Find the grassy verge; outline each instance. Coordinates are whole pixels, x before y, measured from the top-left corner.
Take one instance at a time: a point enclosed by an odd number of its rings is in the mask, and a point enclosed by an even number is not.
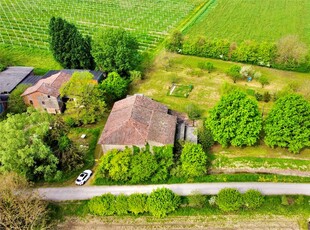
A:
[[[271,158],[249,157],[228,157],[224,155],[217,155],[213,161],[212,164],[212,168],[233,168],[237,169],[252,168],[278,169],[286,169],[302,171],[310,171],[310,161],[308,160],[285,159],[275,158]]]
[[[292,182],[299,183],[310,183],[310,177],[286,176],[282,175],[268,174],[259,174],[241,173],[239,174],[228,174],[208,175],[202,176],[198,178],[188,178],[170,177],[167,181],[163,181],[155,183],[151,181],[146,181],[139,184],[168,184],[189,183],[197,183],[220,182],[281,182],[294,183]],[[126,182],[128,183],[117,181],[113,181],[106,178],[95,178],[93,182],[94,185],[132,185],[132,183]]]
[[[42,49],[13,46],[4,45],[0,45],[0,62],[8,66],[30,66],[35,68],[33,72],[37,75],[44,75],[47,71],[60,69],[62,68],[54,59],[50,51]]]

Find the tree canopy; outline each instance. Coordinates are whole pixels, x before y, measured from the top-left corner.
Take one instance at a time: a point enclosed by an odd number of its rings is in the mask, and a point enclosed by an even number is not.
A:
[[[5,171],[14,171],[32,180],[44,179],[48,180],[54,177],[57,170],[58,159],[52,152],[50,148],[43,140],[44,137],[48,131],[51,120],[51,116],[48,114],[33,110],[28,110],[28,112],[20,114],[12,115],[9,114],[6,120],[0,122],[0,168]]]
[[[59,17],[52,17],[49,24],[50,46],[55,60],[59,62],[64,68],[77,69],[94,69],[95,65],[94,60],[91,54],[91,38],[87,36],[84,38],[74,25]]]
[[[138,51],[139,45],[136,39],[123,29],[108,28],[110,29],[103,29],[95,36],[93,44],[92,53],[95,60],[97,66],[100,70],[108,72],[116,72],[123,76],[128,76],[130,71],[135,69],[139,66],[141,59],[140,53]]]
[[[25,104],[21,95],[30,85],[26,84],[20,84],[15,88],[9,96],[8,105],[8,112],[13,114],[26,112],[27,108],[26,104]]]
[[[293,94],[288,95],[280,98],[276,101],[275,105],[270,112],[267,117],[265,123],[265,143],[269,146],[273,147],[277,146],[286,148],[290,151],[294,153],[298,153],[302,148],[310,146],[310,103],[301,96]]]
[[[66,104],[67,112],[76,122],[78,124],[82,123],[83,124],[93,123],[103,116],[106,106],[103,96],[99,88],[99,85],[93,79],[93,75],[88,72],[85,71],[81,72],[74,72],[71,77],[69,81],[63,84],[60,90],[61,96],[66,96],[70,98]]]
[[[183,147],[183,148],[180,159],[182,164],[181,166],[184,174],[189,177],[195,177],[200,176],[206,173],[207,168],[206,166],[207,160],[207,156],[205,152],[203,150],[200,144],[196,144],[188,142]]]
[[[245,93],[238,91],[235,91],[223,96],[214,108],[211,109],[210,114],[207,120],[206,124],[211,130],[214,140],[218,142],[223,146],[227,146],[230,144],[234,146],[249,146],[254,145],[257,141],[259,137],[260,132],[262,128],[262,117],[258,109],[257,103],[248,98]]]
[[[114,72],[110,72],[112,73],[109,73],[107,78],[101,83],[100,88],[103,92],[107,101],[111,102],[111,103],[122,98],[126,95],[128,87],[129,81],[121,77],[118,73]]]

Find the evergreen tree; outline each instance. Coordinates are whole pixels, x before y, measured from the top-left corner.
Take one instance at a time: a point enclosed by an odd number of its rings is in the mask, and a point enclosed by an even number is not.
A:
[[[49,27],[50,41],[50,46],[55,60],[59,62],[64,68],[77,69],[94,69],[95,65],[94,60],[91,54],[91,39],[87,36],[84,38],[73,24],[68,23],[67,21],[59,17],[52,17],[50,21]]]

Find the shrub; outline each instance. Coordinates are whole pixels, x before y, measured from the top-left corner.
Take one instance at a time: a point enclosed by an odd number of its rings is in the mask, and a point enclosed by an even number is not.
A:
[[[91,213],[97,215],[103,216],[104,215],[113,215],[115,212],[115,205],[114,207],[115,200],[115,196],[109,193],[110,194],[103,194],[105,195],[95,197],[91,199],[88,203],[88,207]]]
[[[130,211],[136,215],[140,214],[141,213],[147,212],[147,200],[148,196],[146,194],[134,193],[129,196],[127,202],[128,200],[128,205],[129,211]]]
[[[247,208],[251,209],[255,209],[259,207],[263,204],[264,200],[264,198],[262,194],[258,191],[253,189],[249,189],[251,190],[245,191],[247,192],[243,194],[243,198],[244,204]]]
[[[257,81],[261,84],[262,88],[265,88],[263,87],[270,84],[269,80],[266,76],[262,76],[260,77],[259,78],[258,76]]]
[[[237,80],[242,78],[242,77],[241,73],[240,75],[241,67],[237,65],[232,65],[234,66],[231,66],[229,70],[226,73],[227,75],[231,77],[234,83],[236,83]]]
[[[221,190],[220,191],[217,196],[217,199],[216,199],[218,207],[223,211],[227,212],[228,211],[236,211],[240,209],[243,204],[242,196],[240,192],[236,189],[230,188],[225,188]]]
[[[199,68],[203,70],[207,70],[208,72],[209,73],[214,70],[214,66],[213,63],[209,62],[199,62],[198,65]]]
[[[256,92],[255,95],[256,100],[258,101],[262,101],[263,99],[263,95],[258,92]]]
[[[264,92],[263,97],[263,101],[265,102],[269,102],[271,99],[271,94],[268,92]]]
[[[194,177],[201,176],[206,173],[207,167],[207,156],[205,152],[203,150],[200,144],[196,144],[188,142],[189,143],[185,143],[185,144],[182,151],[180,159],[183,172],[187,177]]]
[[[205,206],[207,198],[198,191],[193,191],[189,197],[188,195],[189,206],[193,207],[202,208]]]
[[[304,196],[303,195],[299,195],[295,202],[297,205],[302,205],[304,202]]]
[[[288,206],[289,204],[287,196],[283,195],[281,197],[281,204],[285,206]]]
[[[115,205],[115,211],[117,215],[122,215],[127,214],[129,209],[128,204],[128,197],[123,194],[119,194],[121,195],[116,196]]]
[[[210,206],[215,206],[216,204],[216,199],[217,197],[216,196],[212,196],[208,201]]]
[[[214,143],[214,141],[212,133],[210,129],[204,125],[202,125],[202,126],[198,128],[198,141],[201,145],[204,151],[207,152],[208,152]]]
[[[165,217],[167,214],[172,212],[176,210],[180,204],[180,197],[175,194],[170,190],[166,188],[159,188],[157,189],[152,191],[148,198],[147,199],[147,203],[148,209],[153,216],[160,217]]]

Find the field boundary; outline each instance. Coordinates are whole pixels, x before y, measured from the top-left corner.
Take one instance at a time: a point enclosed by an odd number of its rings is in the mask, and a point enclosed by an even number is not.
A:
[[[216,3],[216,0],[209,0],[198,8],[195,14],[185,22],[180,24],[180,31],[183,33],[185,33],[195,22],[207,12],[209,11],[207,10],[211,8],[210,7]],[[185,24],[184,25],[184,26],[181,25]]]

